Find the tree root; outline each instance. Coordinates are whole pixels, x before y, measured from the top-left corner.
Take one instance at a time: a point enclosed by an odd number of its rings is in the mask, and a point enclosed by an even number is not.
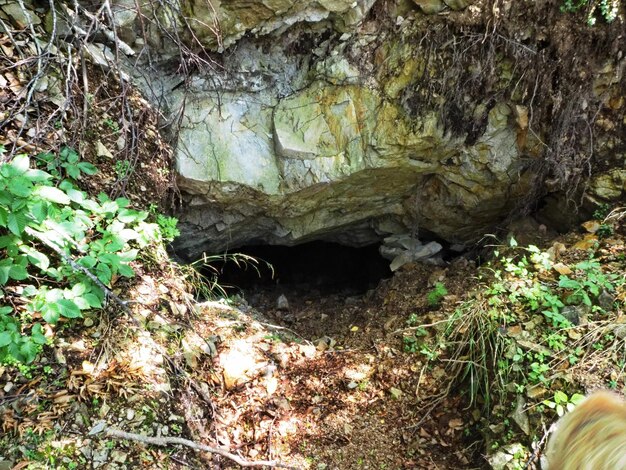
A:
[[[198,451],[210,452],[224,457],[234,462],[242,467],[261,467],[263,466],[275,468],[284,468],[293,470],[297,470],[297,467],[289,466],[276,461],[248,461],[224,449],[199,444],[187,439],[176,437],[150,437],[106,427],[102,429],[97,429],[101,426],[96,425],[88,434],[93,435],[103,431],[106,436],[119,439],[135,441],[158,446],[179,445],[183,445]]]

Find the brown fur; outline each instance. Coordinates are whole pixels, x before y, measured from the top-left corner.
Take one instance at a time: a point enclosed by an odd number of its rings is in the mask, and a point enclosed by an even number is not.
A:
[[[548,445],[548,452],[549,470],[626,470],[626,403],[616,395],[608,392],[596,392],[579,404],[574,411],[566,415],[560,422]]]

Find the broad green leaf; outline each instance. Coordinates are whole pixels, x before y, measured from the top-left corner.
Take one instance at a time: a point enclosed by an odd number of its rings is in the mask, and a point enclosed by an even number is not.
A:
[[[45,293],[45,300],[50,303],[54,304],[59,300],[64,298],[63,291],[60,289],[51,289]]]
[[[130,205],[130,200],[126,198],[117,198],[115,201],[115,202],[119,208],[124,208]]]
[[[21,174],[26,172],[29,169],[30,161],[27,155],[21,154],[14,157],[12,161],[10,162],[10,166],[15,169],[18,173],[16,174]]]
[[[13,339],[11,333],[7,331],[4,331],[0,332],[0,347],[4,347],[12,343]]]
[[[72,287],[71,292],[73,296],[80,296],[84,294],[87,290],[87,286],[83,283],[77,283]]]
[[[0,207],[0,227],[7,227],[8,217],[8,213],[6,209],[2,207]]]
[[[135,239],[139,236],[138,235],[136,231],[131,229],[124,229],[118,232],[118,236],[126,242]]]
[[[6,235],[0,237],[0,249],[9,247],[9,246],[13,245],[17,246],[18,245],[16,244],[20,242],[20,238],[13,235]]]
[[[28,273],[25,267],[18,265],[14,265],[12,266],[11,266],[9,275],[11,279],[18,280],[23,280],[27,278],[28,278]]]
[[[0,265],[0,285],[5,285],[8,281],[11,269],[11,265],[5,266],[7,265]]]
[[[137,257],[138,253],[138,249],[132,249],[118,254],[118,259],[123,262],[129,262],[134,261]]]
[[[86,256],[78,260],[78,264],[82,266],[87,268],[91,268],[95,266],[97,263],[97,259],[91,256]]]
[[[7,226],[11,232],[18,236],[21,236],[27,224],[27,218],[24,212],[12,212],[8,214],[8,222]]]
[[[122,222],[126,224],[131,223],[137,221],[143,221],[147,216],[147,212],[141,212],[129,209],[121,209],[118,214],[117,219]]]
[[[29,181],[34,182],[43,182],[47,181],[53,177],[50,174],[44,171],[37,169],[29,169],[24,175]]]
[[[39,347],[35,342],[26,340],[22,343],[20,347],[20,351],[22,358],[24,362],[29,363],[33,361],[36,357],[39,351]]]
[[[87,310],[91,308],[88,301],[83,297],[85,296],[77,296],[72,299],[75,304],[77,305],[80,310]]]
[[[64,192],[57,188],[49,186],[40,186],[35,190],[35,194],[40,197],[51,202],[65,205],[71,202],[70,198]]]
[[[42,318],[48,323],[53,325],[57,323],[60,317],[60,309],[56,303],[45,304],[41,310]]]
[[[64,166],[67,176],[73,179],[79,179],[80,177],[80,171],[78,167],[70,165],[64,165]]]
[[[28,246],[22,247],[22,251],[27,255],[30,262],[41,270],[45,271],[49,268],[50,264],[49,258],[44,254],[33,248]]]
[[[82,316],[79,308],[73,300],[65,299],[61,299],[56,302],[60,309],[59,311],[61,315],[67,318],[76,318]]]
[[[7,189],[13,194],[20,197],[27,197],[31,195],[32,191],[32,183],[26,178],[22,176],[18,176],[12,178],[8,183]]]
[[[82,207],[89,211],[94,213],[99,214],[103,211],[101,207],[97,202],[90,199],[88,199],[81,202],[82,201],[77,201],[80,205]]]
[[[102,308],[102,304],[100,299],[98,296],[93,293],[88,293],[83,296],[83,297],[88,303],[90,307],[95,308]]]
[[[38,223],[42,223],[48,214],[48,205],[46,202],[39,200],[34,203],[31,207],[30,211]]]
[[[559,403],[556,407],[556,411],[558,416],[560,417],[563,416],[564,412],[564,409],[562,405],[560,404]]]
[[[111,270],[107,264],[103,263],[99,263],[96,270],[96,274],[98,278],[103,284],[108,286],[110,283],[112,277],[112,273]]]
[[[121,275],[128,278],[134,277],[135,273],[133,269],[129,266],[125,264],[121,264],[117,266],[120,275]]]
[[[580,283],[577,281],[571,279],[564,275],[561,275],[559,281],[559,287],[567,289],[576,289],[580,287]]]
[[[82,192],[75,189],[66,189],[65,192],[72,202],[81,203],[85,201],[86,197],[85,193]]]
[[[10,314],[13,310],[12,307],[8,306],[2,306],[4,307],[0,307],[0,315],[3,316]]]
[[[38,344],[45,344],[47,343],[47,339],[44,334],[42,325],[39,323],[35,323],[32,328],[31,331],[32,340]]]
[[[2,185],[0,185],[0,204],[7,206],[11,204],[13,200],[13,196],[6,190],[6,184]],[[0,179],[0,183],[2,183],[3,182],[1,178]]]
[[[93,175],[97,173],[98,171],[96,167],[92,164],[88,162],[81,162],[79,163],[78,164],[78,168],[84,173],[88,175]]]

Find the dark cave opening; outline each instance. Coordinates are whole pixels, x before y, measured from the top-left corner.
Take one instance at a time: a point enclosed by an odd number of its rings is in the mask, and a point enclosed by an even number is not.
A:
[[[238,253],[257,259],[256,263],[245,262],[242,258],[239,262],[230,260],[212,263],[212,271],[217,274],[218,283],[229,293],[240,290],[245,292],[260,288],[268,288],[279,286],[305,291],[316,290],[322,293],[331,293],[344,292],[348,295],[359,295],[377,286],[381,280],[392,276],[388,260],[380,256],[378,244],[357,248],[324,241],[314,241],[290,247],[279,245],[248,245],[232,250],[232,254]]]

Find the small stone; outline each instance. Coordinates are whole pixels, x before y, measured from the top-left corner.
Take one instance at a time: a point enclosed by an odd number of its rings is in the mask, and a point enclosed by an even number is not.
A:
[[[526,403],[523,396],[519,395],[517,400],[517,404],[515,409],[511,415],[511,418],[517,423],[520,428],[526,435],[530,435],[530,430],[529,419],[527,414],[525,410]]]
[[[25,29],[31,25],[35,26],[40,24],[41,20],[36,13],[28,9],[23,10],[18,2],[8,2],[8,4],[2,5],[1,9],[15,25],[21,29]]]
[[[96,141],[96,154],[98,157],[102,157],[110,159],[114,159],[113,155],[108,149],[100,140]]]
[[[60,348],[56,348],[58,349],[55,349],[55,358],[58,364],[65,364],[68,362],[67,361],[61,349]]]
[[[574,325],[579,325],[586,315],[588,310],[587,306],[581,305],[570,305],[563,308],[560,313],[570,322]]]
[[[86,459],[91,460],[92,458],[92,454],[93,450],[90,444],[89,442],[89,444],[80,446],[80,451],[84,456]]]
[[[11,382],[7,382],[3,389],[5,393],[8,393],[14,386],[15,385]]]
[[[97,434],[101,432],[105,429],[106,426],[106,422],[104,421],[99,421],[99,422],[95,424],[93,428],[89,431],[88,435],[93,435]]]
[[[443,0],[445,4],[453,10],[462,10],[473,3],[476,0]]]
[[[536,385],[538,386],[531,386],[527,387],[526,394],[529,399],[534,400],[538,398],[542,397],[546,395],[548,391],[546,388]]]
[[[609,311],[613,309],[614,299],[613,295],[609,292],[607,290],[603,290],[598,297],[598,302],[599,306],[603,308],[605,311]]]
[[[420,8],[425,14],[435,14],[443,10],[446,6],[442,0],[413,0]]]
[[[99,416],[100,418],[104,418],[108,413],[110,410],[110,406],[105,402],[100,408],[99,412]]]
[[[88,317],[86,317],[83,323],[85,327],[89,327],[93,326],[94,322],[94,320]]]
[[[354,381],[352,381],[346,386],[350,389],[354,389],[358,387],[358,383]]]
[[[289,303],[285,295],[283,294],[282,294],[278,297],[277,302],[277,307],[276,305],[277,310],[284,311],[288,311],[289,309]]]
[[[135,412],[134,410],[129,408],[126,413],[126,419],[129,421],[133,420],[133,419],[135,416]]]
[[[111,459],[115,462],[119,463],[123,463],[126,462],[128,455],[127,453],[119,450],[113,450],[111,454]]]
[[[99,462],[99,463],[103,463],[107,461],[109,453],[109,449],[105,448],[101,449],[99,449],[94,451],[92,455],[92,460],[93,458],[94,463]]]

